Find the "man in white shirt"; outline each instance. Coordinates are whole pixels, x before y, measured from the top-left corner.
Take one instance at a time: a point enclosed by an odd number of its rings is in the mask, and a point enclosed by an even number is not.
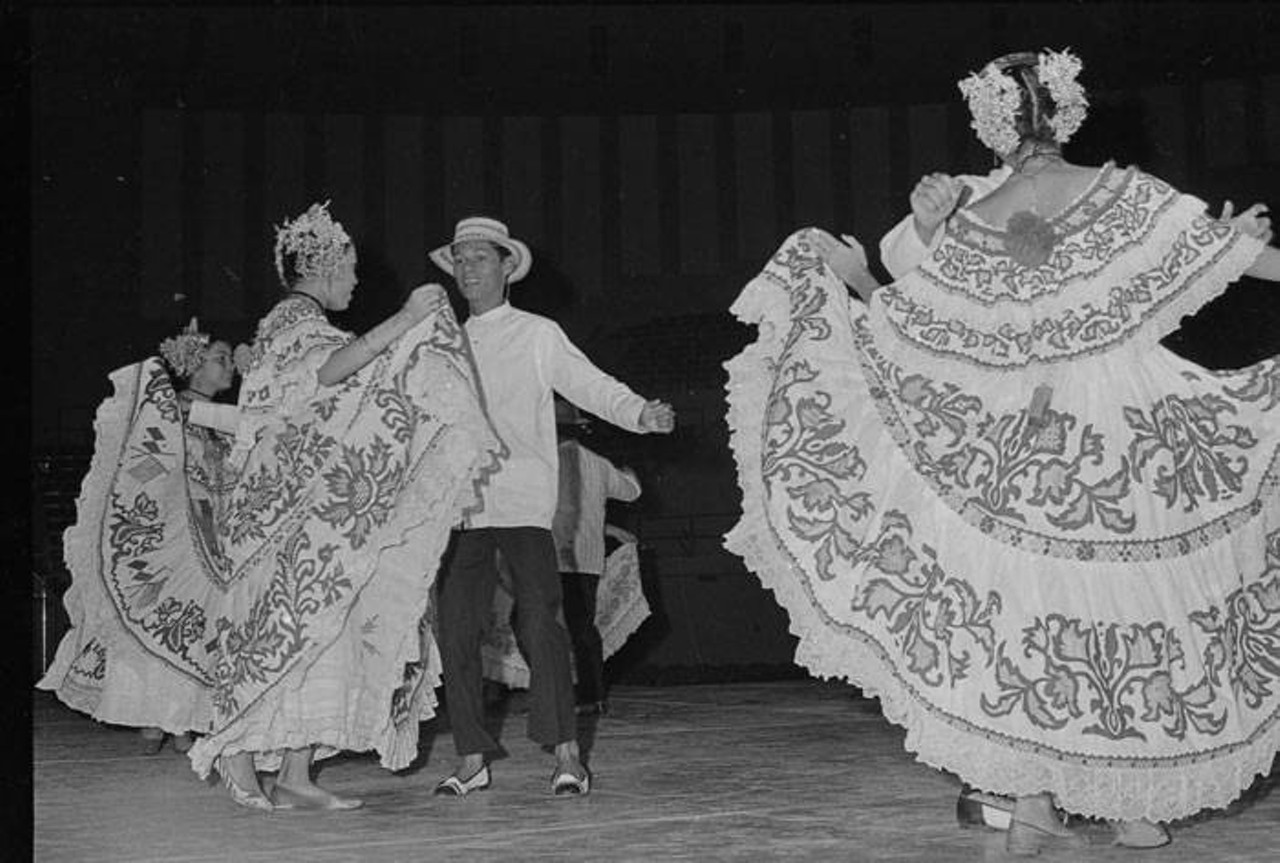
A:
[[[499,549],[512,570],[517,642],[530,668],[528,736],[539,744],[554,747],[557,762],[551,785],[554,795],[589,793],[590,780],[579,754],[568,634],[558,618],[563,599],[551,527],[556,505],[559,471],[552,395],[557,392],[578,406],[620,427],[639,433],[669,433],[674,427],[674,411],[667,403],[646,400],[593,365],[552,320],[515,308],[507,302],[508,285],[527,275],[532,259],[527,245],[510,237],[506,225],[488,217],[473,217],[458,222],[452,242],[431,252],[431,260],[452,275],[471,312],[464,326],[478,371],[484,402],[492,423],[509,454],[481,492],[483,508],[456,532],[439,577],[439,630],[448,713],[460,762],[454,772],[437,785],[436,794],[460,796],[488,787],[491,778],[485,756],[499,747],[483,725],[481,636],[493,602],[498,575],[495,554]]]
[[[579,713],[602,713],[606,711],[603,673],[604,644],[596,623],[597,594],[605,564],[606,534],[621,532],[604,524],[608,499],[630,502],[638,498],[642,489],[633,471],[616,467],[612,462],[587,447],[577,437],[588,423],[575,407],[558,398],[554,406],[560,440],[558,450],[560,467],[558,500],[552,528],[561,579],[565,620],[569,631],[578,674],[577,701]]]

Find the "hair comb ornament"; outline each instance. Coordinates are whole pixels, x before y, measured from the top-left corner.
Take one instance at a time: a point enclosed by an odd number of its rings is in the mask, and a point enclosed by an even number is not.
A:
[[[186,328],[177,335],[163,340],[159,346],[159,353],[175,374],[181,377],[188,377],[195,373],[203,364],[210,341],[210,335],[199,332],[197,319],[193,317]]]
[[[303,278],[322,278],[332,275],[352,253],[352,241],[342,225],[331,217],[327,207],[331,203],[327,200],[322,204],[313,204],[306,212],[276,228],[275,261],[276,270],[282,286],[289,287],[284,270],[284,258],[287,253],[295,256],[295,271]]]

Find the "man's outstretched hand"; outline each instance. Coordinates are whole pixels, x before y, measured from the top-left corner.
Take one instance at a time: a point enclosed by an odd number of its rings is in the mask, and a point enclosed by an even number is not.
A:
[[[642,430],[646,432],[669,433],[674,430],[675,420],[675,412],[672,406],[659,400],[649,400],[645,405],[640,414],[639,423]]]

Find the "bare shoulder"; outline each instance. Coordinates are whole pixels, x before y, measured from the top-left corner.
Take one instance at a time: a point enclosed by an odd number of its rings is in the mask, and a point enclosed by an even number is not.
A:
[[[970,205],[969,210],[980,220],[994,226],[1003,225],[1012,214],[1020,210],[1032,210],[1047,216],[1061,211],[1077,198],[1086,193],[1107,167],[1077,165],[1063,162],[1031,175],[1015,173],[989,194]]]

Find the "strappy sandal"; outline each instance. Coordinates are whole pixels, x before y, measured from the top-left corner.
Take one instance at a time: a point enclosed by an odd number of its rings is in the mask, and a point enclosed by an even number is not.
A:
[[[456,774],[452,774],[439,782],[436,786],[433,793],[438,796],[465,797],[468,793],[488,789],[492,781],[487,763],[465,780],[460,779]]]

